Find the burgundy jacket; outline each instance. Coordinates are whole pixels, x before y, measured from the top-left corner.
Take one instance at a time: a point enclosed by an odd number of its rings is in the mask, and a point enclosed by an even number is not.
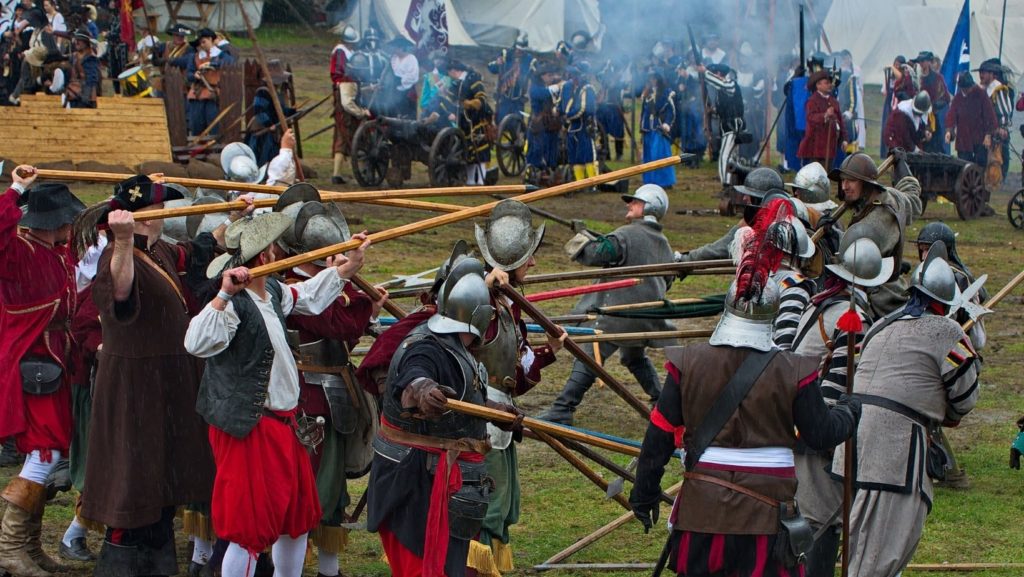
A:
[[[955,139],[955,149],[959,152],[973,152],[974,148],[983,144],[984,137],[993,133],[998,126],[993,106],[984,89],[976,85],[965,91],[958,91],[946,115],[946,127],[952,134]]]

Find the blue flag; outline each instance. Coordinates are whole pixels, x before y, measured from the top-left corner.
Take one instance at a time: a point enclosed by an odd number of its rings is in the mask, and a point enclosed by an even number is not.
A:
[[[969,71],[970,65],[970,0],[965,0],[949,44],[942,62],[941,73],[945,80],[950,94],[956,94],[957,76],[962,72]]]

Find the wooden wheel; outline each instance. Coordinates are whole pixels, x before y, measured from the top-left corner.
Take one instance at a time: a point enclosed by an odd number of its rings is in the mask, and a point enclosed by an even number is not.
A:
[[[362,122],[353,137],[351,163],[354,177],[361,186],[368,187],[375,187],[383,183],[390,159],[390,146],[379,122],[375,120]]]
[[[466,163],[468,142],[460,129],[453,127],[447,127],[436,136],[431,147],[428,162],[431,187],[446,187],[462,185],[466,182],[467,174],[467,167]]]
[[[497,160],[499,168],[504,175],[510,177],[517,177],[522,174],[526,167],[525,157],[526,135],[525,124],[522,114],[514,113],[505,116],[498,125],[498,141],[496,147]]]
[[[1012,196],[1007,206],[1007,216],[1012,226],[1018,229],[1024,230],[1024,188]]]
[[[978,216],[984,207],[989,195],[986,187],[984,170],[976,164],[969,163],[960,171],[955,187],[956,210],[961,220],[969,220]]]

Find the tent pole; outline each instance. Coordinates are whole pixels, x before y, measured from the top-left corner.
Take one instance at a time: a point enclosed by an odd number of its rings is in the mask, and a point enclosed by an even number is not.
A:
[[[999,45],[999,51],[998,56],[1001,63],[1002,52],[1003,53],[1004,38],[1006,15],[1007,4],[1006,0],[1003,0],[1000,34]]]

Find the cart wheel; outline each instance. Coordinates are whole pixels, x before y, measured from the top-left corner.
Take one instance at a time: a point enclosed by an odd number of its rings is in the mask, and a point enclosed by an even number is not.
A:
[[[505,116],[498,125],[498,139],[496,150],[498,166],[504,175],[510,177],[518,177],[523,173],[526,164],[525,159],[526,133],[524,120],[522,114],[514,113]]]
[[[1007,216],[1012,226],[1018,229],[1024,230],[1024,189],[1020,189],[1016,194],[1012,196],[1007,206]]]
[[[390,157],[389,143],[378,121],[372,120],[361,123],[353,138],[351,163],[354,177],[361,186],[368,187],[376,187],[383,182],[389,163]]]
[[[955,186],[957,213],[962,220],[969,220],[978,216],[982,210],[989,196],[986,186],[984,170],[978,165],[971,163],[964,166],[960,173]]]
[[[447,127],[436,136],[431,147],[428,163],[431,187],[447,187],[461,185],[465,183],[467,176],[466,153],[467,140],[460,129],[453,127]]]

